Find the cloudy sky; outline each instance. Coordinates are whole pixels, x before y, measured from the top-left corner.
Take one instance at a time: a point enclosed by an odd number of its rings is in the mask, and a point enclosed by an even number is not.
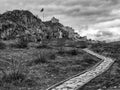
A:
[[[2,13],[9,10],[18,9],[30,10],[32,12],[36,15],[38,15],[41,19],[42,17],[42,13],[40,13],[40,9],[43,8],[45,9],[44,14],[45,12],[45,20],[49,20],[50,18],[54,16],[61,20],[59,21],[65,25],[68,25],[72,27],[78,32],[82,35],[87,35],[88,37],[89,38],[101,40],[120,40],[120,0],[0,0],[0,13]]]

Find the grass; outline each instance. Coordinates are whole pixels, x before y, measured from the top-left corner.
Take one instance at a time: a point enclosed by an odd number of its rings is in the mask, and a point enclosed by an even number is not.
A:
[[[11,58],[12,59],[16,61],[16,63],[14,69],[15,69],[15,73],[11,70],[4,69],[7,71],[7,74],[4,76],[3,74],[0,74],[1,77],[3,75],[0,80],[0,81],[4,81],[3,85],[0,86],[0,90],[8,90],[8,89],[5,88],[7,87],[11,88],[9,90],[18,90],[22,88],[24,88],[21,90],[28,90],[29,87],[32,90],[45,90],[50,86],[68,78],[81,72],[84,70],[85,70],[92,66],[98,62],[99,62],[99,59],[96,58],[88,54],[87,54],[80,49],[78,50],[77,55],[74,48],[69,48],[66,50],[71,51],[66,54],[67,55],[62,55],[58,54],[59,50],[57,49],[38,49],[34,48],[26,49],[17,49],[14,48],[10,49],[5,49],[0,52],[0,57],[9,62],[12,62]],[[5,66],[1,64],[0,67],[2,67],[6,68],[7,66],[7,65]],[[9,83],[5,80],[11,80],[9,81],[13,83]],[[11,67],[15,65],[10,65],[9,68],[13,68]],[[89,59],[90,60],[86,59],[87,56]],[[23,63],[19,65],[20,62],[22,62]],[[91,62],[93,63],[89,63],[89,60]],[[8,73],[8,70],[9,71],[11,72]],[[3,78],[4,80],[1,79]],[[19,74],[18,72],[19,70]],[[21,65],[23,66],[20,66]],[[15,89],[16,88],[18,89]]]
[[[115,86],[119,86],[120,84],[120,77],[118,72],[120,71],[118,70],[116,71],[115,69],[114,71],[112,66],[108,71],[97,77],[81,88],[78,90],[96,90],[101,88],[102,90],[106,90]],[[116,64],[112,65],[114,66]]]
[[[45,55],[48,55],[44,52],[40,52],[40,53],[36,55],[36,59],[33,61],[35,64],[46,63],[48,62],[46,57],[48,57]]]
[[[110,57],[116,60],[115,62],[109,70],[101,75],[97,77],[91,81],[83,87],[78,90],[95,90],[99,89],[106,90],[114,90],[113,87],[117,87],[118,90],[119,90],[120,82],[120,43],[107,43],[109,44],[99,45],[101,44],[97,45],[95,45],[90,49],[94,50],[94,51],[104,55],[105,56]]]
[[[29,67],[29,65],[33,65],[44,64],[49,63],[50,60],[55,60],[56,56],[55,52],[49,51],[44,49],[39,52],[37,53],[34,53],[34,55],[36,58],[29,62],[28,65]]]
[[[2,73],[0,80],[0,88],[5,88],[3,89],[7,88],[16,87],[14,88],[19,87],[17,88],[22,87],[26,87],[24,86],[29,87],[31,87],[31,85],[35,86],[35,83],[37,86],[37,82],[34,82],[36,81],[31,78],[28,78],[29,73],[30,73],[28,68],[26,68],[20,60],[19,62],[17,61],[12,59],[11,61],[13,62],[9,62],[9,65],[8,66],[3,68],[4,67],[0,67],[0,70]]]
[[[6,47],[6,46],[1,40],[0,42],[0,49],[5,49]]]
[[[13,43],[9,45],[10,47],[15,48],[23,48],[23,49],[28,47],[28,43],[29,43],[27,39],[23,36],[24,37],[21,37]]]
[[[5,73],[1,79],[3,83],[1,84],[7,83],[11,83],[15,85],[19,83],[19,84],[23,82],[24,79],[25,81],[26,75],[23,74],[17,71],[15,72],[11,72],[8,74]]]

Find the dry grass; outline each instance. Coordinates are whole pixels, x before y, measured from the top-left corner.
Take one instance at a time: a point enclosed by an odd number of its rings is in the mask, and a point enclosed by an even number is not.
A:
[[[29,42],[24,36],[22,37],[22,36],[18,38],[20,39],[18,39],[13,43],[10,45],[10,47],[15,48],[23,48],[23,49],[28,47],[28,44]]]
[[[9,66],[3,68],[2,66],[0,69],[0,70],[2,73],[0,80],[0,87],[6,89],[4,88],[17,87],[29,87],[33,86],[31,87],[35,86],[35,83],[37,86],[37,82],[34,82],[36,81],[29,77],[28,76],[30,72],[29,68],[26,68],[26,67],[23,62],[19,61],[19,62],[15,60],[12,59],[11,61],[12,61],[9,65]]]
[[[0,42],[0,49],[5,49],[6,47],[6,46],[1,40]]]
[[[96,44],[91,47],[91,49],[100,54],[104,54],[102,55],[113,58],[113,60],[117,60],[115,62],[110,69],[97,77],[87,84],[83,87],[78,90],[96,90],[100,89],[105,90],[120,90],[119,86],[120,88],[120,43],[118,42],[115,43],[111,42],[113,43],[109,43],[103,44],[105,43],[101,44]],[[116,89],[112,89],[115,87],[116,87]]]
[[[42,64],[46,64],[50,62],[50,60],[55,60],[56,56],[56,53],[53,51],[49,51],[45,49],[44,49],[39,52],[33,54],[35,57],[35,59],[34,59],[28,63],[28,66]]]
[[[97,62],[99,61],[98,59],[90,57],[91,58],[91,62],[94,62],[90,64],[89,63],[89,62],[85,60],[83,56],[86,55],[86,58],[88,55],[84,53],[86,52],[80,52],[76,55],[71,55],[70,57],[70,54],[62,55],[57,54],[58,50],[56,49],[37,49],[33,48],[35,49],[14,49],[4,50],[1,52],[0,53],[0,57],[4,57],[5,59],[3,60],[8,60],[9,62],[9,58],[12,58],[16,63],[16,67],[14,67],[15,71],[15,72],[11,70],[8,70],[4,80],[3,79],[4,83],[0,88],[2,90],[8,90],[6,89],[4,88],[9,86],[10,88],[9,90],[18,90],[21,88],[26,88],[21,90],[28,90],[28,88],[31,88],[31,90],[45,90],[50,86],[60,81],[68,78],[79,73],[84,70],[92,66]],[[13,82],[11,83],[6,83],[6,77],[8,81],[10,77],[10,82]],[[19,65],[20,61],[22,64]],[[13,64],[12,66],[8,66],[12,68]],[[1,80],[2,82],[2,78],[1,76]],[[9,71],[11,72],[8,73],[8,71]],[[18,78],[17,80],[15,79]],[[0,66],[1,68],[1,64]],[[18,72],[19,70],[19,74]],[[11,63],[11,60],[10,61]],[[23,66],[20,66],[21,65]],[[16,88],[18,89],[15,89]]]

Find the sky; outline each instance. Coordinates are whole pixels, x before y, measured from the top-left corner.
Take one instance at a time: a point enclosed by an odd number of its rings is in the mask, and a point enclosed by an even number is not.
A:
[[[59,19],[61,23],[67,26],[70,26],[74,28],[76,32],[77,32],[82,36],[86,36],[89,38],[97,40],[108,40],[106,41],[120,40],[120,0],[0,0],[0,13],[3,13],[10,10],[17,9],[29,10],[34,14],[36,15],[42,19],[42,13],[40,12],[41,8],[44,8],[44,12],[45,20],[50,20],[53,16]]]

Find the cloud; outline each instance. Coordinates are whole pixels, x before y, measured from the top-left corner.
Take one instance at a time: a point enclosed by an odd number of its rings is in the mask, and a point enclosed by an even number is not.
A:
[[[47,20],[53,17],[54,16],[59,19],[61,20],[59,21],[65,25],[67,25],[71,26],[82,35],[86,35],[94,39],[98,39],[98,35],[100,39],[100,37],[105,37],[106,39],[111,36],[109,35],[112,33],[113,33],[112,37],[116,37],[115,36],[117,32],[119,35],[120,15],[120,0],[0,0],[0,12],[2,13],[6,11],[6,10],[21,9],[29,10],[40,17],[41,19],[42,17],[42,13],[40,13],[40,9],[43,8],[45,8],[45,20]],[[81,26],[87,26],[89,28],[84,27]],[[105,33],[108,32],[110,33]],[[82,29],[80,28],[82,27]],[[99,34],[100,33],[102,34]]]
[[[109,41],[107,42],[112,41],[120,40],[120,33],[112,32],[108,30],[109,31],[98,31],[98,32],[95,36],[96,39],[101,41],[104,40]],[[113,27],[112,29],[114,29]],[[119,27],[118,29],[120,29]]]
[[[92,25],[94,28],[100,28],[98,29],[102,28],[105,28],[116,27],[120,26],[120,19],[116,19],[114,20],[102,22]]]
[[[47,8],[46,9],[46,14],[49,15],[59,14],[63,14],[67,16],[68,16],[68,15],[72,17],[87,18],[86,20],[88,19],[88,21],[90,20],[92,21],[94,19],[95,20],[99,17],[103,17],[108,15],[109,17],[108,13],[109,15],[110,9],[114,6],[116,7],[118,3],[119,0],[33,0],[35,1],[31,0],[3,0],[5,4],[8,4],[7,8],[8,7],[10,7],[10,9],[20,8],[33,10],[37,12],[38,12],[41,7]],[[94,18],[92,19],[90,19],[88,18]],[[4,5],[3,9],[5,7]]]
[[[102,37],[111,37],[115,34],[109,31],[100,31],[95,35],[97,38]]]
[[[85,36],[86,35],[89,37],[87,38],[91,38],[97,40],[110,40],[108,41],[112,40],[116,40],[120,39],[120,30],[119,32],[120,28],[120,19],[118,19],[114,20],[108,21],[97,23],[86,28],[85,27],[85,26],[82,28],[80,33],[83,33],[81,35]]]

